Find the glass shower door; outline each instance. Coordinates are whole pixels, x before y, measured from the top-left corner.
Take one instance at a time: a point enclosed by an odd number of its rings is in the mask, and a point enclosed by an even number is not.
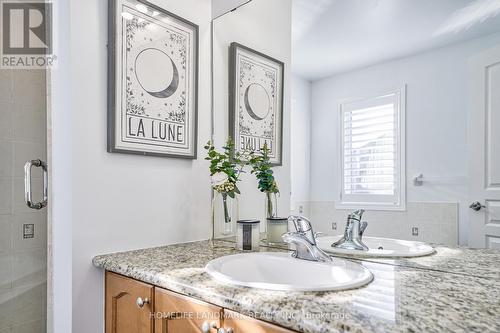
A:
[[[47,276],[47,213],[44,203],[44,174],[42,166],[46,160],[46,130],[47,126],[46,109],[46,70],[0,69],[0,333],[27,332],[33,333],[46,332]],[[31,198],[26,195],[25,189],[31,189]],[[25,165],[29,161],[35,164],[25,169]],[[25,180],[25,171],[32,174]],[[29,208],[26,200],[32,201]],[[39,169],[36,165],[41,161]]]

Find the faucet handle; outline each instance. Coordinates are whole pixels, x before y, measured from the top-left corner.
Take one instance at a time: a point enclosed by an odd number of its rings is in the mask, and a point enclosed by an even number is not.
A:
[[[362,222],[361,223],[359,229],[359,236],[361,237],[363,234],[368,225],[368,222],[364,221]]]
[[[293,215],[288,218],[289,221],[292,221],[297,232],[305,233],[311,231],[312,229],[312,225],[310,221],[306,218],[302,216],[297,216]]]
[[[348,215],[348,220],[354,219],[353,220],[361,221],[363,215],[365,211],[364,209],[358,209]]]

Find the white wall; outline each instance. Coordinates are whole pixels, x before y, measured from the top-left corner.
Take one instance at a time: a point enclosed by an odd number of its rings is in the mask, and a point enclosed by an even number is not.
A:
[[[407,202],[459,202],[459,224],[460,244],[467,244],[468,209],[467,204],[467,123],[466,104],[467,59],[475,53],[500,43],[500,33],[478,39],[355,71],[318,81],[313,83],[312,97],[311,176],[311,201],[334,201],[338,199],[339,187],[337,180],[337,127],[338,104],[341,99],[371,95],[407,85],[407,129],[406,167],[407,171]],[[422,172],[425,177],[442,178],[442,181],[430,181],[421,187],[413,186],[412,177]]]
[[[104,332],[104,272],[92,266],[91,259],[99,254],[209,238],[210,232],[210,184],[208,174],[208,164],[204,159],[203,145],[211,136],[210,87],[210,22],[212,9],[210,0],[154,0],[156,4],[199,25],[200,29],[199,44],[198,160],[193,161],[106,153],[107,111],[107,0],[74,0],[71,5],[58,7],[66,19],[57,18],[56,26],[63,32],[59,34],[60,67],[52,72],[52,112],[51,127],[53,143],[50,157],[52,164],[52,203],[54,264],[54,323],[56,333],[72,332],[77,333]],[[277,172],[282,191],[281,209],[284,215],[289,211],[290,174],[289,169],[289,102],[290,24],[290,1],[277,0],[264,10],[261,6],[268,1],[254,0],[257,5],[247,12],[246,22],[234,21],[234,27],[240,29],[241,42],[261,50],[285,62],[284,166]],[[263,211],[263,198],[259,195],[257,201],[250,180],[248,187],[243,189],[249,213]],[[253,28],[253,34],[244,33],[246,28]],[[226,132],[219,133],[216,127],[216,133],[224,138]],[[275,20],[276,13],[280,13],[281,20]],[[63,283],[72,278],[71,286]]]
[[[221,17],[214,22],[214,121],[214,142],[219,149],[227,139],[228,135],[228,56],[230,43],[234,41],[266,54],[285,63],[284,101],[283,124],[283,166],[275,168],[275,174],[280,190],[280,197],[278,203],[278,213],[283,216],[288,216],[290,207],[290,90],[291,30],[291,0],[254,0],[235,11]],[[257,188],[255,177],[248,172],[241,177],[242,182],[238,185],[243,195],[239,199],[240,218],[265,218],[264,202],[265,196]]]
[[[55,0],[53,9],[55,41],[54,53],[58,56],[57,66],[49,71],[48,98],[48,109],[47,113],[48,133],[49,197],[48,212],[48,270],[48,332],[61,333],[71,332],[72,324],[72,210],[73,203],[72,196],[72,147],[73,117],[71,97],[70,66],[70,2],[63,0]]]
[[[208,175],[208,164],[202,158],[203,143],[210,138],[210,35],[211,0],[159,0],[154,2],[164,8],[199,25],[199,52],[198,159],[194,161],[170,158],[147,157],[106,153],[107,75],[107,0],[79,0],[71,2],[71,109],[65,110],[73,115],[72,149],[73,213],[73,333],[103,332],[103,272],[92,266],[91,259],[98,254],[208,238],[210,222],[210,185]]]
[[[291,128],[290,143],[293,148],[291,151],[291,210],[297,209],[297,203],[302,202],[306,202],[310,200],[310,153],[311,103],[311,82],[292,75],[291,122]]]

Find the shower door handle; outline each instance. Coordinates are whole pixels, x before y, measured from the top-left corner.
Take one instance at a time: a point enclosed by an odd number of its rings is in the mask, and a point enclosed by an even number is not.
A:
[[[34,209],[39,210],[47,206],[48,198],[48,181],[47,164],[39,159],[31,160],[26,163],[24,168],[25,174],[25,202],[28,207]],[[41,167],[43,171],[43,200],[40,202],[32,202],[31,177],[31,173],[32,167]]]

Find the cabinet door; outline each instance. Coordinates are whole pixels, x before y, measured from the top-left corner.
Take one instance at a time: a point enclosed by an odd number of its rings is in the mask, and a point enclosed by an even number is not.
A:
[[[106,333],[153,333],[153,299],[154,295],[152,286],[111,272],[106,272],[105,311],[105,321]]]
[[[217,329],[211,329],[206,326],[213,322],[216,327],[220,327],[220,318],[222,314],[222,308],[187,297],[159,288],[155,288],[155,333],[202,333],[207,332],[216,333]],[[201,329],[204,325],[207,330]]]
[[[224,310],[224,325],[223,325],[227,333],[231,328],[233,333],[294,333],[294,331],[289,330],[269,323],[246,316],[240,314],[229,310]]]

